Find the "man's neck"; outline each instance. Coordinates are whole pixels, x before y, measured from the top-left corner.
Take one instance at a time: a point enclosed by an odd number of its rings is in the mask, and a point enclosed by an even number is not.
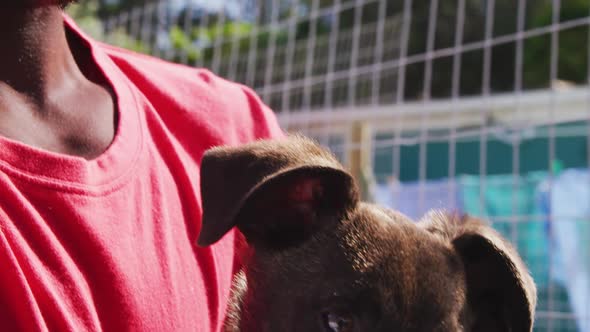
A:
[[[8,89],[25,97],[39,108],[53,97],[58,96],[73,83],[85,79],[77,65],[68,43],[64,29],[63,16],[61,9],[56,6],[46,6],[30,8],[16,8],[8,6],[0,9],[0,40],[2,44],[0,55],[0,90]]]
[[[102,153],[111,142],[114,136],[117,118],[114,108],[115,95],[95,66],[90,52],[81,41],[65,31],[62,11],[58,6],[48,6],[32,8],[14,8],[14,6],[0,5],[0,135],[27,144],[55,152],[92,158]]]

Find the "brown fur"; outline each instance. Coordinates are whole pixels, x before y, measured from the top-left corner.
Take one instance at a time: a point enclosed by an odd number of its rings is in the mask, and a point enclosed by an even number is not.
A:
[[[535,286],[524,265],[513,248],[486,224],[471,217],[433,211],[417,223],[394,211],[359,201],[358,191],[352,178],[333,156],[312,141],[298,135],[279,141],[262,141],[235,148],[217,148],[205,153],[202,167],[203,227],[199,239],[199,245],[208,245],[215,242],[235,225],[241,230],[252,248],[252,254],[246,259],[243,270],[235,278],[225,328],[226,332],[304,331],[308,332],[363,331],[531,331],[536,300]],[[328,325],[328,317],[344,318],[350,327],[341,329]]]

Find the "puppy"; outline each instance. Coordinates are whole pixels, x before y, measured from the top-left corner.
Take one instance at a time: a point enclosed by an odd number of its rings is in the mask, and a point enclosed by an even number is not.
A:
[[[201,173],[202,185],[203,221],[198,244],[204,246],[213,244],[236,225],[252,249],[244,261],[244,268],[235,278],[224,331],[229,332],[366,332],[508,331],[519,332],[532,331],[536,301],[536,288],[525,266],[514,249],[491,228],[474,218],[433,211],[417,223],[394,211],[360,201],[357,187],[352,177],[331,154],[309,139],[297,135],[282,140],[260,141],[238,147],[219,147],[207,151],[203,157]]]

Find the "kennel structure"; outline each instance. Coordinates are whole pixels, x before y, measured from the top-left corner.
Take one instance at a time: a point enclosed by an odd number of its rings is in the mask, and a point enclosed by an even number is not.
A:
[[[312,136],[328,147],[351,169],[361,184],[364,197],[397,209],[417,220],[430,208],[443,208],[461,211],[486,218],[519,248],[539,287],[539,297],[535,331],[590,331],[590,90],[588,85],[590,74],[590,4],[585,1],[539,0],[220,0],[214,3],[203,1],[156,1],[104,20],[96,36],[108,42],[190,66],[204,67],[223,77],[251,86],[275,112],[284,129]]]

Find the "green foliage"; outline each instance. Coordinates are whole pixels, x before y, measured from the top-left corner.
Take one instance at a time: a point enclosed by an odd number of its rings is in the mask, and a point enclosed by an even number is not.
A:
[[[202,53],[200,49],[193,44],[193,39],[186,35],[184,31],[178,26],[173,26],[170,31],[170,37],[172,46],[177,52],[179,54],[186,57],[187,61],[190,63],[194,63],[198,59],[202,58]]]
[[[191,35],[192,38],[197,38],[205,36],[210,40],[215,40],[221,38],[225,40],[242,37],[247,35],[251,33],[253,26],[251,23],[239,22],[227,22],[222,25],[218,25],[218,24],[204,28],[198,27],[193,28]]]
[[[87,0],[80,0],[67,8],[67,12],[76,22],[83,30],[91,36],[96,39],[101,39],[104,37],[103,34],[102,24],[99,18],[97,17],[98,3],[97,1]]]
[[[587,82],[588,36],[588,26],[584,26],[563,30],[558,33],[557,74],[558,79],[579,84]],[[528,39],[524,52],[524,79],[527,87],[536,88],[549,86],[551,63],[551,39],[549,35]],[[559,18],[560,22],[586,17],[590,11],[590,3],[585,0],[570,0],[561,2],[561,8]],[[531,24],[536,27],[548,26],[552,24],[553,11],[551,3],[547,2],[539,8],[533,17]]]
[[[139,8],[149,4],[158,2],[158,0],[121,0],[113,2],[111,1],[99,0],[100,5],[98,9],[97,14],[101,19],[112,17],[112,16],[125,11],[129,11],[135,8]]]
[[[286,45],[288,37],[288,30],[283,28],[270,31],[267,29],[260,30],[253,37],[254,29],[254,25],[246,22],[227,22],[223,24],[216,24],[205,27],[196,26],[188,34],[180,27],[176,25],[171,28],[169,33],[173,47],[178,55],[173,60],[187,59],[191,63],[197,60],[211,62],[213,57],[218,55],[224,58],[229,57],[234,47],[237,47],[237,51],[244,53],[251,49],[251,47],[256,47],[259,51],[265,50],[269,45],[273,37],[276,46],[279,47]],[[219,45],[213,44],[217,41],[224,41]],[[221,52],[216,54],[213,49],[216,48]]]
[[[129,36],[124,28],[118,28],[109,32],[107,36],[107,39],[110,44],[130,50],[141,53],[149,53],[150,49],[142,42],[133,37]]]
[[[128,35],[126,30],[122,28],[117,28],[105,35],[105,33],[102,21],[98,15],[102,7],[98,1],[94,0],[80,0],[67,8],[67,14],[73,18],[81,29],[94,38],[100,40],[107,40],[110,44],[138,52],[145,53],[149,53],[149,48],[140,41]],[[125,4],[125,1],[120,2]]]

